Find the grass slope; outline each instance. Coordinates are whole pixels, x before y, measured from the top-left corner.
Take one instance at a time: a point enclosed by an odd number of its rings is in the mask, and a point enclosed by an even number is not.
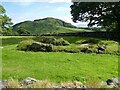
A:
[[[3,39],[2,58],[2,77],[3,79],[7,79],[10,77],[21,80],[22,79],[26,77],[32,77],[37,79],[46,80],[50,80],[54,82],[69,81],[75,81],[75,80],[84,82],[86,79],[91,78],[91,79],[94,78],[97,80],[105,80],[112,77],[118,77],[118,57],[117,55],[103,54],[97,54],[91,53],[93,54],[75,53],[56,52],[28,52],[20,51],[16,50],[16,46],[18,42],[24,39],[32,38],[34,37],[12,37],[12,39],[8,37],[4,37]],[[71,37],[72,42],[74,42],[75,37]],[[13,41],[11,44],[9,44],[11,39],[11,41]],[[14,39],[15,39],[14,42],[13,39]],[[77,36],[76,39],[78,38]]]
[[[60,33],[73,32],[84,31],[88,31],[84,29],[78,29],[74,26],[71,24],[55,18],[43,18],[45,19],[40,19],[32,21],[25,21],[14,25],[13,28],[13,32],[15,33],[16,32],[21,28],[31,33],[31,34],[35,34],[48,33]]]

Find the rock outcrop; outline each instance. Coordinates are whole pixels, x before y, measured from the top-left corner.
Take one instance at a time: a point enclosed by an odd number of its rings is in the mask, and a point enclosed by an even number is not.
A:
[[[40,51],[44,51],[51,52],[53,48],[53,45],[51,44],[47,45],[49,44],[44,44],[39,42],[35,42],[33,43],[28,47],[27,48],[28,51],[36,51],[34,52]]]

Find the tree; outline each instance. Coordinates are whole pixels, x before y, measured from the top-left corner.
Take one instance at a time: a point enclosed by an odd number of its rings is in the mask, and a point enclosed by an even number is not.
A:
[[[10,18],[4,13],[6,12],[2,5],[0,5],[0,33],[4,35],[10,35],[12,32],[12,24],[14,23],[11,22],[11,18]]]
[[[71,5],[71,15],[74,17],[72,18],[74,22],[80,21],[84,22],[88,22],[88,26],[92,26],[96,24],[96,25],[101,26],[103,26],[109,28],[111,30],[110,28],[113,26],[114,31],[120,32],[120,2],[73,2],[73,5]]]
[[[26,35],[31,33],[25,29],[21,27],[19,27],[17,31],[17,32],[19,35],[22,34],[26,34]]]

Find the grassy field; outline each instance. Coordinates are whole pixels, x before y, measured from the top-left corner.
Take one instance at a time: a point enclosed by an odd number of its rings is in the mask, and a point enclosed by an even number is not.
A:
[[[1,49],[2,49],[2,77],[3,79],[7,79],[11,77],[16,79],[20,80],[27,77],[31,77],[42,80],[49,80],[55,82],[74,81],[79,81],[84,82],[88,79],[90,78],[91,80],[94,79],[99,81],[105,80],[112,77],[118,77],[118,55],[106,54],[100,54],[92,53],[88,54],[82,53],[76,53],[56,52],[32,52],[18,51],[16,48],[17,44],[22,40],[31,39],[35,37],[18,37],[20,36],[13,37],[9,36],[11,37],[1,37],[2,39],[2,46],[3,48],[0,48]],[[74,37],[70,36],[72,37],[65,37],[63,38],[69,41],[69,42],[73,44],[77,41],[81,39],[87,39],[85,38],[78,37]],[[113,47],[112,51],[114,49]]]

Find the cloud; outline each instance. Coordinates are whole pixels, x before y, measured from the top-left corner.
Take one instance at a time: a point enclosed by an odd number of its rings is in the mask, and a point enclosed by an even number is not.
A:
[[[28,6],[32,4],[34,2],[19,2],[20,5],[24,6]]]

